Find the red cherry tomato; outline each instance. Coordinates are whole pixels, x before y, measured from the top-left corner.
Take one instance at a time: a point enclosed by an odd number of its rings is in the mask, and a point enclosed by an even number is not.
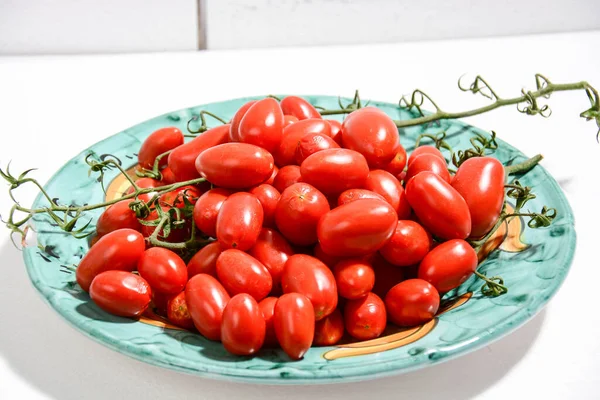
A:
[[[357,299],[363,297],[372,290],[375,282],[375,274],[373,269],[369,263],[360,259],[347,259],[336,264],[333,271],[339,295],[347,299]]]
[[[460,286],[464,282],[475,272],[478,262],[478,258],[476,252],[466,241],[459,239],[454,239],[440,244],[430,251],[420,263],[418,273],[418,277],[432,284],[441,294]]]
[[[451,184],[465,200],[469,208],[471,219],[471,237],[477,238],[486,234],[495,224],[498,219],[504,203],[504,189],[505,171],[503,165],[497,160],[491,157],[476,157],[465,160],[461,165],[452,180]]]
[[[278,345],[277,338],[275,333],[274,324],[274,313],[275,305],[278,299],[275,297],[267,297],[259,302],[258,304],[265,322],[266,331],[265,334],[264,347],[274,347]]]
[[[364,184],[365,189],[370,190],[383,196],[388,203],[396,210],[399,219],[405,219],[409,217],[411,213],[411,210],[405,195],[404,189],[398,180],[389,172],[382,170],[371,170]]]
[[[272,278],[273,286],[280,285],[281,277],[285,265],[290,256],[294,254],[292,247],[282,235],[275,230],[267,228],[263,228],[258,238],[256,244],[247,252],[252,256],[262,263],[267,269]]]
[[[433,319],[438,310],[440,302],[440,297],[438,291],[429,283],[421,279],[409,279],[398,284],[391,288],[385,298],[385,304],[389,319],[395,324],[402,327],[410,327],[419,325],[427,322]]]
[[[328,254],[323,251],[321,246],[320,243],[317,243],[314,248],[313,252],[313,256],[318,259],[326,265],[331,269],[333,270],[333,269],[337,263],[344,259],[341,257],[332,256]]]
[[[198,274],[191,278],[188,282],[185,289],[185,297],[189,312],[196,328],[202,335],[211,340],[220,340],[221,336],[221,326],[223,311],[230,298],[227,292],[221,284],[216,279],[209,275],[203,274]]]
[[[337,344],[343,336],[344,332],[344,321],[341,313],[337,307],[332,314],[320,320],[315,322],[315,330],[313,344],[316,346],[331,346]]]
[[[167,127],[158,130],[149,135],[142,145],[138,153],[138,162],[141,167],[152,170],[156,157],[181,145],[184,143],[184,137],[181,131],[175,127]],[[159,167],[163,167],[167,165],[168,157],[162,157],[159,163]]]
[[[138,261],[145,250],[145,242],[142,234],[131,229],[120,229],[109,233],[100,238],[96,244],[90,248],[80,262],[76,270],[76,278],[77,282],[84,291],[89,291],[89,287],[93,279],[99,274],[106,271],[112,270],[133,271],[136,267]]]
[[[406,166],[410,166],[415,159],[419,156],[423,154],[432,154],[438,157],[442,161],[446,164],[446,160],[440,150],[433,146],[426,145],[418,147],[411,153]]]
[[[375,199],[362,199],[341,206],[327,213],[320,219],[317,229],[317,235],[323,251],[328,254],[341,257],[362,256],[372,253],[378,250],[387,242],[394,232],[398,220],[396,213],[389,204]]]
[[[422,172],[409,180],[405,190],[408,201],[422,225],[434,235],[443,239],[465,239],[470,235],[471,227],[471,219],[469,209],[466,202],[458,192],[444,180],[436,174],[431,172]]]
[[[360,340],[367,340],[379,337],[385,328],[387,320],[386,313],[386,309],[383,301],[375,293],[369,293],[361,298],[353,300],[348,300],[345,306],[344,317],[346,331],[353,337]]]
[[[299,142],[298,146],[296,150],[296,161],[298,165],[301,165],[304,160],[309,156],[319,151],[325,150],[333,148],[340,148],[340,146],[332,139],[328,136],[321,134],[307,134],[302,137]]]
[[[416,222],[409,220],[399,220],[394,233],[391,238],[380,250],[380,254],[388,261],[394,265],[403,267],[412,265],[418,263],[426,256],[430,249],[431,238],[427,231],[420,225]]]
[[[205,150],[224,143],[228,143],[230,126],[228,123],[208,130],[192,140],[178,147],[171,152],[168,159],[168,165],[177,181],[185,181],[201,177],[195,166],[196,158]]]
[[[395,176],[398,176],[402,172],[403,172],[407,162],[407,155],[406,151],[403,146],[400,146],[399,149],[394,157],[383,169]]]
[[[138,187],[142,189],[160,187],[162,183],[160,181],[150,178],[145,177],[137,180],[135,182]],[[151,200],[157,192],[150,192],[148,193],[142,194],[137,197],[140,200],[147,202]],[[131,187],[127,190],[126,194],[134,193],[135,189]]]
[[[272,289],[272,279],[266,267],[258,260],[244,252],[236,249],[230,249],[222,252],[218,257],[216,268],[218,278],[230,295],[235,295],[241,293],[247,293],[259,301],[266,297]]]
[[[282,348],[291,359],[296,360],[301,359],[311,346],[313,341],[315,329],[315,319],[314,310],[309,299],[305,296],[299,293],[290,293],[282,295],[276,302],[273,317],[273,323],[276,336],[279,343]]]
[[[301,182],[302,176],[301,177],[300,167],[296,165],[286,165],[280,169],[277,175],[274,180],[273,185],[279,192],[283,192],[286,188],[296,183]]]
[[[190,260],[187,265],[188,274],[190,278],[198,274],[207,274],[216,277],[216,262],[218,257],[221,253],[222,249],[218,241],[215,241],[205,246],[196,253]]]
[[[273,171],[271,175],[264,183],[265,184],[274,185],[274,182],[277,175],[279,171],[279,168],[276,166],[274,166]]]
[[[414,158],[414,159],[408,168],[405,178],[407,182],[414,176],[421,172],[426,171],[432,172],[438,175],[445,181],[449,183],[451,179],[450,175],[448,171],[446,162],[441,160],[439,157],[434,154],[426,154],[422,154]]]
[[[180,188],[166,193],[160,196],[159,200],[162,204],[167,205],[171,207],[176,207],[182,209],[186,206],[186,202],[194,205],[198,199],[203,193],[197,186],[187,185]]]
[[[239,138],[241,142],[259,146],[272,153],[278,149],[282,139],[283,123],[283,114],[278,102],[272,98],[266,98],[258,101],[250,107],[242,119],[239,126]]]
[[[303,183],[296,183],[283,191],[275,213],[275,220],[277,227],[284,237],[294,244],[301,246],[307,246],[317,242],[317,225],[321,217],[329,211],[329,204],[326,197],[320,192],[309,184]]]
[[[309,119],[307,120],[302,120],[284,128],[282,140],[279,149],[273,154],[277,165],[281,167],[288,165],[294,165],[296,162],[295,156],[298,145],[302,137],[307,134],[322,134],[330,137],[331,127],[327,122],[321,119]]]
[[[196,225],[205,235],[212,237],[216,237],[216,226],[218,214],[224,202],[233,192],[227,189],[215,188],[205,193],[199,198],[194,206],[193,217]]]
[[[349,189],[361,187],[365,182],[369,173],[369,167],[364,157],[355,150],[341,149],[333,149],[323,150],[313,154],[304,160],[300,168],[303,182],[311,184],[326,195],[338,195],[342,192]]]
[[[295,96],[287,96],[281,100],[280,104],[284,114],[287,115],[292,115],[296,117],[300,120],[311,119],[320,119],[322,118],[318,110],[308,102],[302,98]]]
[[[123,200],[110,206],[100,215],[96,227],[96,231],[99,237],[116,230],[126,228],[138,231],[141,231],[141,225],[134,211],[132,211],[129,207],[131,200]]]
[[[391,264],[378,253],[373,259],[372,263],[375,274],[375,283],[372,292],[378,295],[379,297],[384,298],[390,289],[404,279],[407,268],[400,268]]]
[[[239,192],[233,194],[227,198],[221,207],[217,217],[216,230],[216,236],[223,249],[233,248],[245,251],[249,249],[255,244],[263,224],[264,214],[263,209],[257,197],[249,193],[243,192]]]
[[[275,227],[275,213],[277,205],[281,196],[280,192],[272,186],[267,184],[262,184],[253,188],[249,192],[257,197],[262,207],[264,215],[263,220],[263,227]]]
[[[341,146],[342,146],[342,137],[341,133],[342,123],[336,120],[326,120],[329,124],[331,128],[331,133],[330,137],[337,143]]]
[[[348,189],[340,194],[337,200],[337,207],[360,199],[379,199],[377,200],[387,201],[383,196],[370,190],[364,189]]]
[[[194,329],[194,324],[188,309],[187,304],[185,298],[185,292],[182,291],[178,294],[172,297],[168,300],[167,309],[167,317],[170,322],[176,325],[185,329],[192,330]]]
[[[180,292],[184,289],[188,279],[188,273],[186,264],[179,255],[169,249],[158,247],[147,249],[138,261],[137,268],[139,273],[150,285],[154,291],[170,294],[176,294]]]
[[[286,126],[292,125],[294,123],[298,122],[299,120],[298,118],[292,115],[284,115],[284,121],[283,125],[285,129]]]
[[[138,317],[144,312],[150,303],[151,299],[151,289],[147,282],[141,277],[125,271],[112,270],[99,273],[93,280],[89,288],[91,298],[98,307],[111,314],[124,317]]]
[[[255,299],[249,295],[244,293],[240,293],[231,298],[224,310],[222,319],[221,334],[221,340],[226,350],[233,354],[246,356],[254,354],[259,351],[265,341],[266,324],[258,304]]]
[[[282,287],[284,293],[300,293],[306,296],[310,301],[314,308],[316,320],[320,320],[333,312],[336,308],[338,299],[336,283],[334,276],[330,269],[320,261],[312,256],[301,254],[295,254],[290,257],[285,265],[281,279]]]
[[[214,185],[226,188],[240,189],[257,185],[268,179],[272,173],[274,165],[273,158],[269,152],[262,148],[251,144],[243,143],[227,143],[213,147],[202,152],[198,157],[195,164],[198,173]]]
[[[166,185],[171,184],[176,182],[176,180],[175,176],[172,171],[171,168],[167,167],[161,171],[162,178],[161,182]]]
[[[239,142],[240,140],[239,131],[239,127],[242,120],[249,108],[255,104],[258,100],[251,100],[240,107],[232,119],[231,122],[229,134],[229,140],[232,142]]]

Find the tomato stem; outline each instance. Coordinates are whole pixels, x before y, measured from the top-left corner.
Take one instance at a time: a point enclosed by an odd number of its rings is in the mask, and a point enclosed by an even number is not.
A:
[[[527,172],[537,165],[543,158],[542,154],[538,154],[534,156],[523,162],[505,167],[505,171],[507,175],[519,174]]]

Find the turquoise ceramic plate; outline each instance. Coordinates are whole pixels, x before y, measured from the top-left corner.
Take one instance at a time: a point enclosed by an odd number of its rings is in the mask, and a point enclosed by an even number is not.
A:
[[[103,344],[120,352],[155,365],[213,378],[262,383],[320,383],[359,380],[401,373],[444,361],[484,346],[517,328],[535,315],[555,293],[565,278],[574,253],[575,235],[572,211],[556,182],[542,167],[538,166],[520,179],[524,185],[532,186],[538,196],[528,207],[536,211],[545,204],[558,209],[558,216],[551,227],[521,232],[521,221],[516,221],[499,240],[505,239],[500,248],[492,252],[479,269],[489,276],[501,274],[509,287],[509,294],[496,298],[483,298],[480,293],[481,282],[472,278],[459,288],[458,295],[463,295],[452,309],[437,317],[433,322],[413,330],[387,333],[385,337],[358,347],[311,348],[302,361],[290,362],[281,350],[263,350],[255,358],[242,358],[229,355],[219,343],[211,342],[196,334],[162,326],[154,321],[139,322],[112,316],[96,307],[74,282],[74,275],[61,272],[61,265],[77,264],[89,247],[87,242],[64,235],[45,218],[36,219],[37,240],[45,252],[35,247],[28,247],[24,253],[28,272],[33,283],[50,305],[76,328]],[[136,160],[135,154],[145,137],[158,128],[175,125],[184,131],[187,121],[202,108],[229,119],[247,99],[236,99],[178,111],[155,118],[125,130],[91,147],[69,161],[46,185],[47,190],[63,204],[78,204],[102,202],[104,195],[94,176],[90,177],[84,159],[89,150],[101,155],[110,154],[116,156],[126,168],[133,167]],[[419,133],[446,130],[454,148],[467,147],[469,139],[478,129],[456,121],[426,128],[411,128],[401,132],[402,143],[410,152]],[[507,165],[526,159],[521,152],[501,141],[495,156]],[[391,104],[373,103],[394,118],[410,118],[411,114]],[[309,96],[311,103],[328,108],[336,108],[337,97]],[[35,206],[44,206],[44,200],[39,196]],[[109,173],[108,179],[114,178],[117,173]]]

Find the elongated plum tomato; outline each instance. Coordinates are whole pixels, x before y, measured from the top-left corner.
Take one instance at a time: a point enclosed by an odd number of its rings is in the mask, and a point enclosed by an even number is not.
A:
[[[296,161],[300,166],[304,160],[309,156],[319,151],[334,148],[340,148],[340,146],[332,139],[328,136],[321,134],[307,134],[302,137],[299,142],[298,146],[296,150]]]
[[[131,229],[120,229],[109,233],[100,238],[96,244],[90,248],[80,262],[76,270],[76,280],[83,290],[87,292],[92,281],[97,275],[103,272],[111,270],[133,271],[136,267],[139,260],[145,250],[145,243],[144,238],[141,233]]]
[[[477,268],[478,258],[476,252],[466,241],[459,239],[453,239],[440,244],[428,253],[419,265],[418,277],[432,284],[440,293],[444,293],[457,287],[467,280],[474,272]]]
[[[372,290],[375,282],[375,274],[373,269],[369,263],[361,259],[348,259],[339,262],[334,268],[334,275],[339,295],[347,299],[355,299],[363,297]]]
[[[306,120],[302,120],[284,128],[282,140],[278,150],[273,154],[276,163],[280,168],[287,165],[294,165],[296,162],[296,150],[302,137],[307,134],[322,134],[330,137],[331,129],[330,124],[321,119],[308,119]]]
[[[336,120],[326,120],[329,124],[331,129],[331,133],[330,136],[338,145],[342,146],[342,137],[341,133],[342,123]]]
[[[272,98],[266,98],[258,101],[250,107],[242,119],[238,128],[240,142],[252,144],[263,148],[272,153],[278,149],[281,142],[283,129],[283,114],[278,102]]]
[[[168,249],[159,247],[154,247],[146,250],[138,261],[137,268],[139,273],[148,283],[154,291],[169,294],[176,294],[184,290],[186,284],[188,279],[188,272],[186,264],[181,257],[174,252]]]
[[[282,348],[291,359],[296,360],[301,359],[311,346],[313,342],[315,330],[315,319],[314,310],[309,299],[305,296],[299,293],[290,293],[282,295],[276,302],[273,317],[273,323],[276,336],[279,343]]]
[[[243,117],[251,106],[255,104],[258,100],[251,100],[240,107],[232,119],[231,122],[229,134],[229,138],[230,142],[240,142],[239,130],[239,126]]]
[[[248,250],[255,244],[262,227],[264,215],[263,209],[257,197],[252,194],[244,192],[239,192],[233,194],[227,198],[221,207],[217,217],[216,228],[216,236],[223,249],[235,248],[244,251]]]
[[[415,159],[419,156],[423,154],[433,154],[446,164],[446,160],[440,150],[433,146],[425,145],[424,146],[420,146],[415,149],[410,155],[408,159],[407,166],[410,166]]]
[[[320,218],[330,210],[329,204],[326,197],[311,185],[304,183],[296,183],[283,191],[275,213],[275,221],[277,227],[283,236],[293,244],[300,246],[307,246],[317,242],[317,225]]]
[[[170,322],[182,328],[190,330],[194,329],[194,324],[188,309],[184,290],[178,294],[169,298],[167,302],[167,317]]]
[[[280,284],[282,274],[285,265],[290,256],[294,254],[292,247],[288,242],[278,231],[263,227],[254,246],[247,252],[264,265],[267,269],[272,278],[274,287]]]
[[[339,206],[361,199],[376,199],[386,201],[386,199],[381,195],[370,190],[364,189],[348,189],[340,194],[337,201],[337,205]]]
[[[369,167],[363,155],[355,151],[341,148],[339,149],[333,149],[323,150],[313,154],[304,160],[301,166],[302,181],[310,184],[322,192],[327,195],[338,195],[342,192],[348,189],[362,187],[366,180],[369,174]]]
[[[221,247],[218,241],[215,241],[201,248],[190,260],[187,265],[188,274],[189,278],[202,273],[216,277],[216,262],[218,257],[222,251]]]
[[[185,297],[189,312],[196,328],[202,335],[211,340],[220,340],[221,336],[221,326],[223,311],[226,305],[230,301],[230,296],[218,280],[209,275],[203,274],[198,274],[191,278],[188,282],[185,289]]]
[[[262,148],[251,144],[243,143],[227,143],[212,147],[202,152],[196,159],[196,168],[199,174],[204,177],[214,185],[226,188],[239,189],[245,188],[257,185],[265,181],[271,176],[274,165],[273,157],[269,152]]]
[[[388,203],[375,199],[362,199],[338,207],[324,215],[319,221],[317,229],[317,235],[322,248],[325,253],[335,256],[345,257],[364,256],[379,250],[390,238],[393,234],[398,221],[396,212]]]
[[[471,215],[471,237],[476,238],[483,236],[494,226],[499,217],[504,201],[504,187],[505,171],[503,165],[497,160],[491,157],[475,157],[466,160],[461,164],[451,182],[452,187],[465,199]]]
[[[145,177],[139,179],[135,181],[137,186],[141,189],[146,189],[153,188],[161,186],[161,182],[157,180],[150,178]],[[147,202],[153,198],[156,192],[148,192],[150,193],[145,193],[138,196],[137,198],[142,201]],[[125,193],[128,194],[134,193],[135,190],[132,185]]]
[[[363,186],[365,189],[370,190],[383,196],[388,203],[396,210],[399,219],[405,219],[409,217],[411,213],[411,209],[406,197],[404,189],[396,177],[387,171],[381,170],[371,170]]]
[[[433,319],[438,310],[440,302],[440,297],[438,291],[429,283],[421,279],[409,279],[398,284],[391,288],[385,298],[385,304],[389,319],[395,324],[402,327],[410,327],[419,325],[427,322]]]
[[[245,252],[235,249],[229,249],[222,252],[218,257],[216,268],[218,278],[230,295],[235,295],[241,293],[247,293],[259,301],[266,297],[272,289],[272,279],[266,267],[259,261]]]
[[[229,141],[229,136],[230,124],[225,124],[217,127],[212,128],[201,134],[192,140],[176,148],[169,154],[168,165],[174,176],[177,181],[185,181],[201,177],[195,166],[196,158],[205,150]]]
[[[375,274],[375,284],[372,290],[372,292],[376,294],[383,299],[391,288],[405,279],[405,272],[408,268],[400,268],[386,261],[378,252],[373,259],[372,264]]]
[[[156,157],[183,144],[184,142],[184,137],[182,132],[176,127],[167,127],[158,130],[149,135],[147,139],[142,144],[138,153],[138,163],[143,168],[152,169],[154,165]],[[159,167],[163,167],[167,165],[168,157],[162,157],[159,163]]]
[[[90,288],[90,296],[96,305],[105,311],[114,315],[125,317],[138,317],[144,312],[150,303],[151,299],[151,289],[147,282],[141,277],[125,271],[111,270],[98,274],[91,283]]]
[[[320,320],[333,312],[337,305],[338,298],[336,282],[333,274],[329,268],[319,260],[311,256],[302,254],[295,254],[290,257],[285,265],[281,279],[282,287],[284,293],[300,293],[306,296],[310,301],[314,308],[315,316],[316,320]]]
[[[302,176],[301,177],[300,167],[296,165],[286,165],[280,169],[277,175],[274,180],[273,185],[281,194],[284,190],[288,187],[296,183],[301,182]]]
[[[399,220],[394,233],[391,238],[379,251],[382,256],[393,265],[404,267],[413,265],[419,262],[426,256],[430,249],[431,238],[427,231],[418,223],[410,220]]]
[[[467,204],[460,194],[449,184],[435,173],[426,171],[414,176],[406,185],[406,195],[409,203],[423,226],[434,235],[444,239],[465,239],[470,235],[471,227],[471,218]]]
[[[399,148],[396,154],[392,160],[387,165],[382,168],[393,175],[397,177],[401,172],[403,172],[407,162],[407,155],[406,151],[403,146],[399,146]]]
[[[275,227],[275,213],[277,205],[281,196],[280,192],[274,187],[270,185],[266,184],[262,184],[253,188],[249,192],[257,197],[262,207],[264,215],[263,220],[263,227]]]
[[[205,235],[212,237],[216,237],[216,226],[218,214],[224,202],[233,192],[229,190],[220,188],[215,188],[208,191],[201,196],[194,205],[193,216],[196,225]]]
[[[260,301],[258,304],[263,316],[265,323],[265,328],[266,326],[264,345],[266,347],[272,347],[277,346],[278,343],[274,328],[274,313],[275,305],[277,301],[277,297],[267,297]]]
[[[448,171],[446,162],[441,160],[439,157],[434,154],[429,153],[425,153],[414,158],[414,159],[408,168],[405,179],[407,182],[414,176],[422,172],[427,171],[435,173],[445,181],[449,183],[451,179],[450,175]]]
[[[131,200],[123,200],[108,207],[99,217],[96,227],[96,231],[99,237],[118,229],[129,228],[137,231],[141,231],[141,225],[134,211],[132,211],[129,207]]]
[[[264,343],[266,330],[266,324],[260,308],[256,300],[249,295],[244,293],[240,293],[232,297],[226,306],[223,313],[221,329],[221,340],[226,350],[233,354],[246,356],[254,354],[260,350]]]
[[[281,100],[280,106],[283,111],[284,115],[290,115],[294,116],[300,120],[311,119],[320,119],[322,118],[318,110],[308,102],[304,99],[296,96],[287,96]]]
[[[299,120],[298,118],[292,115],[284,115],[284,127],[285,127],[294,123],[298,122]]]
[[[348,300],[345,306],[344,313],[344,319],[346,331],[353,337],[360,340],[367,340],[379,337],[385,328],[387,320],[386,309],[383,301],[375,293],[369,293],[361,298],[353,300]]]
[[[342,315],[339,309],[336,308],[332,314],[320,320],[315,322],[315,330],[313,344],[316,346],[332,346],[339,342],[343,336],[344,332],[344,323]]]

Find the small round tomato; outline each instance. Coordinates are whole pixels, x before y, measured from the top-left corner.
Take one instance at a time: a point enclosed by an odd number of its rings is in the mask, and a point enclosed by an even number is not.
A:
[[[216,277],[216,262],[218,257],[221,253],[222,249],[218,241],[215,241],[205,246],[196,253],[190,260],[187,265],[188,274],[190,278],[198,274],[207,274]]]
[[[221,326],[223,311],[230,298],[224,287],[212,276],[205,274],[198,274],[191,278],[188,282],[185,289],[185,297],[189,312],[196,328],[202,335],[211,340],[220,340],[221,336]]]
[[[252,194],[244,192],[239,192],[233,194],[226,199],[218,213],[216,225],[216,236],[223,249],[233,248],[245,251],[249,249],[255,244],[263,224],[264,214],[262,206],[257,197]]]
[[[409,279],[398,284],[391,288],[385,298],[385,304],[389,319],[395,324],[402,327],[410,327],[419,325],[427,322],[433,319],[438,310],[440,302],[440,297],[438,291],[429,283],[421,279]]]
[[[255,104],[258,100],[251,100],[243,105],[237,110],[232,119],[229,132],[229,140],[232,142],[239,142],[240,140],[239,131],[239,127],[242,120],[249,108]]]
[[[262,207],[264,216],[263,217],[263,227],[275,227],[275,213],[277,205],[281,196],[280,192],[274,187],[268,184],[262,184],[253,188],[249,192],[257,197]]]
[[[342,146],[342,137],[341,133],[342,123],[336,120],[325,120],[329,123],[331,130],[331,132],[330,137],[337,143],[341,146]]]
[[[387,201],[383,196],[370,190],[364,189],[349,189],[339,194],[337,201],[337,207],[360,199],[379,199],[377,200]]]
[[[277,175],[279,171],[279,168],[276,166],[274,166],[273,171],[270,177],[264,182],[262,183],[272,185],[274,186],[274,182]]]
[[[275,333],[274,324],[274,313],[275,305],[277,301],[277,297],[266,297],[258,303],[260,309],[265,322],[265,335],[264,346],[269,347],[274,347],[278,345],[277,338]]]
[[[394,157],[383,169],[395,176],[398,176],[402,172],[403,172],[407,162],[407,155],[406,151],[403,146],[400,146],[399,149]]]
[[[333,270],[334,266],[344,258],[340,257],[332,256],[324,252],[320,244],[321,243],[317,243],[314,248],[313,251],[313,256],[318,259],[326,265],[331,269]]]
[[[295,96],[287,96],[281,100],[280,104],[284,114],[287,115],[291,115],[296,117],[300,120],[311,119],[320,119],[322,118],[318,110],[307,101],[305,99]]]
[[[284,122],[283,124],[284,128],[295,123],[299,121],[300,120],[296,117],[292,115],[284,115]]]
[[[375,274],[373,269],[369,263],[360,259],[347,259],[336,264],[333,271],[339,295],[347,299],[357,299],[363,297],[372,290],[375,282]]]
[[[344,313],[344,318],[346,331],[353,337],[360,340],[367,340],[379,337],[385,328],[387,320],[386,313],[386,309],[383,301],[375,293],[369,293],[361,298],[353,300],[348,300],[345,306]]]
[[[166,127],[158,130],[149,135],[140,148],[138,152],[138,162],[141,167],[147,169],[152,169],[154,165],[156,157],[166,152],[174,149],[184,143],[184,137],[182,132],[176,127]],[[168,157],[163,157],[159,163],[159,167],[163,167],[167,165]]]
[[[126,228],[138,231],[141,231],[141,225],[134,211],[129,208],[130,200],[122,200],[108,207],[99,217],[96,227],[96,231],[99,237],[118,229]]]
[[[361,187],[365,182],[369,174],[369,167],[365,158],[359,153],[353,150],[341,149],[333,149],[323,150],[313,154],[306,158],[300,167],[303,182],[311,184],[326,195],[338,195],[342,192],[349,189]]]
[[[301,182],[302,176],[301,177],[300,167],[296,165],[286,165],[280,169],[277,175],[274,180],[273,185],[281,194],[284,190],[288,187],[296,183]]]
[[[218,214],[224,202],[233,192],[229,190],[220,188],[216,188],[208,191],[201,196],[194,205],[193,216],[196,226],[206,235],[212,237],[216,237],[216,226]]]
[[[445,182],[450,182],[451,178],[447,168],[446,162],[441,160],[437,155],[425,153],[414,158],[414,159],[408,168],[405,179],[408,182],[411,178],[424,171],[428,171],[436,174],[442,178]]]
[[[299,142],[298,146],[296,150],[296,161],[300,166],[304,160],[309,156],[319,151],[325,150],[333,148],[340,148],[340,146],[332,139],[328,136],[321,134],[307,134],[302,137]]]
[[[459,286],[469,278],[476,270],[478,263],[478,258],[476,252],[466,241],[459,239],[453,239],[440,244],[433,249],[424,257],[419,266],[418,277],[430,283],[442,294]]]
[[[230,249],[222,252],[217,259],[216,269],[218,278],[230,295],[235,295],[241,293],[247,293],[259,301],[266,297],[272,289],[272,279],[266,267],[259,261],[245,252],[235,249]]]
[[[170,207],[176,207],[182,209],[186,206],[186,203],[190,203],[192,206],[196,203],[198,199],[203,193],[197,186],[187,185],[172,191],[166,193],[160,196],[159,200],[161,204],[167,205]]]
[[[280,284],[281,278],[285,264],[289,258],[294,252],[291,246],[281,234],[275,230],[267,228],[263,228],[254,246],[247,252],[252,256],[262,263],[267,269],[272,278],[274,287]]]
[[[185,298],[185,292],[182,291],[178,294],[172,297],[168,300],[167,309],[167,317],[170,322],[182,328],[190,330],[194,329],[194,324],[188,309],[187,304]]]
[[[91,298],[98,307],[111,314],[124,317],[138,317],[146,310],[151,300],[151,289],[147,282],[141,277],[126,271],[111,270],[100,273],[92,281],[89,289]]]
[[[169,249],[158,247],[153,247],[145,251],[138,261],[137,268],[139,273],[150,285],[154,291],[170,294],[176,294],[180,292],[184,289],[188,279],[188,272],[186,264],[179,255]]]
[[[427,231],[418,223],[410,220],[399,220],[394,233],[391,238],[379,251],[382,256],[388,261],[394,265],[403,267],[412,265],[418,263],[426,256],[430,249],[431,238]]]
[[[131,229],[120,229],[109,233],[100,238],[96,244],[90,248],[80,262],[76,270],[76,278],[77,282],[84,291],[89,291],[89,287],[93,279],[99,274],[106,271],[113,270],[132,271],[136,268],[138,261],[145,250],[146,245],[143,237],[141,233]]]
[[[273,323],[276,336],[279,343],[282,348],[291,359],[296,360],[301,359],[311,346],[313,342],[315,327],[315,318],[313,306],[307,297],[299,293],[289,293],[282,296],[276,301],[273,318]]]
[[[372,292],[378,295],[379,297],[384,298],[390,289],[404,279],[407,268],[400,268],[393,265],[383,258],[380,254],[376,254],[372,262],[373,267],[375,274],[375,284],[372,290]]]
[[[296,183],[283,191],[275,213],[275,220],[277,227],[283,236],[295,245],[306,246],[313,244],[317,242],[317,225],[321,216],[328,212],[330,208],[326,197],[320,192],[309,184],[303,183]]]
[[[266,98],[258,101],[250,107],[242,119],[238,129],[240,142],[252,144],[261,147],[271,153],[275,152],[278,149],[282,139],[283,125],[283,114],[277,100],[270,98]]]
[[[435,173],[425,171],[410,179],[406,187],[406,194],[408,201],[422,225],[435,236],[444,239],[465,239],[470,235],[471,227],[471,218],[468,205],[459,193],[449,184]]]
[[[157,180],[150,178],[145,177],[139,179],[135,181],[136,185],[141,189],[147,189],[159,187],[161,186],[161,182]],[[138,196],[137,199],[141,200],[145,202],[148,202],[155,196],[156,192],[148,192],[150,193],[145,193]],[[134,193],[135,189],[131,187],[127,190],[126,194]]]
[[[388,172],[383,170],[371,170],[363,186],[365,189],[370,190],[383,196],[388,203],[396,210],[399,219],[405,219],[409,217],[411,213],[411,210],[405,195],[404,189],[395,176]]]
[[[233,354],[246,356],[254,354],[259,351],[265,341],[266,324],[260,308],[256,300],[249,295],[244,293],[240,293],[231,298],[224,310],[222,318],[221,333],[221,340],[226,350]]]
[[[276,162],[277,166],[282,167],[288,165],[294,165],[296,162],[295,155],[299,142],[304,135],[309,134],[322,134],[330,137],[331,127],[327,122],[321,119],[309,119],[307,120],[302,120],[284,128],[283,133],[283,137],[279,149],[273,154]]]
[[[332,346],[339,342],[343,336],[344,332],[344,323],[341,312],[336,308],[332,314],[320,320],[315,322],[315,330],[313,344],[316,346]]]
[[[167,167],[163,169],[162,168],[161,173],[162,177],[161,184],[168,185],[168,184],[172,184],[176,182],[176,180],[175,176],[172,171],[171,168]]]
[[[425,145],[416,148],[410,155],[408,159],[407,166],[410,166],[415,159],[419,156],[423,154],[432,154],[438,157],[442,161],[446,164],[446,160],[440,150],[433,146]]]

